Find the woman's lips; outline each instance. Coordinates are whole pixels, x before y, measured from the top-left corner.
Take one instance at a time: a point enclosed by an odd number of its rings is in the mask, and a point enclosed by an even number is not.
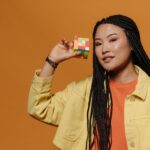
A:
[[[104,57],[103,60],[104,63],[108,63],[111,62],[114,57],[112,56],[106,56],[108,57]]]

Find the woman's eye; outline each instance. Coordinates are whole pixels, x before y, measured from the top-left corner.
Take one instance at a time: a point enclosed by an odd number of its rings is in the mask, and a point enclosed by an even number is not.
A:
[[[109,41],[116,41],[118,39],[112,39]]]
[[[95,46],[97,46],[101,45],[101,43],[97,43],[99,42],[95,43]]]

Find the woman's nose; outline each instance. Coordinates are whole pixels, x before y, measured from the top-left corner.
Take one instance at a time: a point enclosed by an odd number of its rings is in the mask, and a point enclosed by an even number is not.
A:
[[[102,53],[104,54],[110,51],[109,50],[109,49],[107,44],[103,44],[102,49]]]

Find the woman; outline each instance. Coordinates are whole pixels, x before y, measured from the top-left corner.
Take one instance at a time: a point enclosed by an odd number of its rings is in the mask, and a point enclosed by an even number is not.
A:
[[[150,109],[150,61],[142,46],[138,29],[134,21],[129,17],[121,15],[114,15],[103,19],[95,24],[93,32],[93,75],[86,78],[85,80],[78,82],[73,81],[62,91],[57,92],[54,94],[51,93],[51,87],[55,68],[60,62],[73,57],[81,57],[80,53],[73,52],[72,47],[73,43],[63,40],[56,45],[49,54],[42,70],[36,70],[30,90],[29,96],[28,111],[30,114],[42,121],[58,125],[58,127],[53,143],[63,150],[125,150],[129,149],[144,150],[150,150]]]

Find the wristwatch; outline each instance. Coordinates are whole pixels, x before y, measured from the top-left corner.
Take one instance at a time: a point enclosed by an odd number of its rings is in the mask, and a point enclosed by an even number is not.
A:
[[[50,59],[49,60],[48,55],[45,60],[46,61],[51,65],[54,69],[58,67],[57,66],[58,64],[54,62]]]

